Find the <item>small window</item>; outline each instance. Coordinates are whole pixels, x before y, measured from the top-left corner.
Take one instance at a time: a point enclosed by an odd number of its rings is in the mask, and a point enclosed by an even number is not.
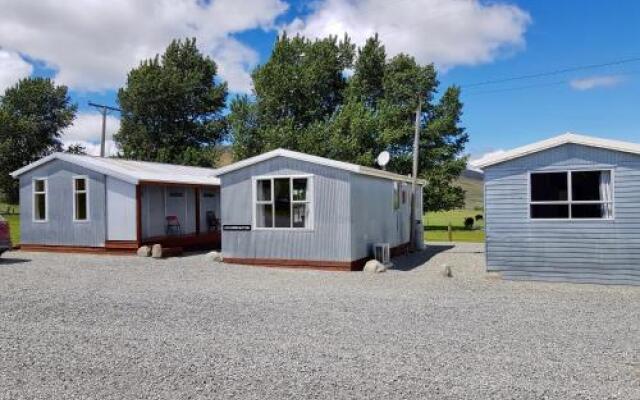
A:
[[[184,197],[184,193],[182,192],[170,192],[169,195],[169,197],[180,198]]]
[[[393,209],[395,210],[399,209],[400,205],[400,196],[399,183],[397,182],[393,182]]]
[[[215,192],[209,191],[204,191],[203,193],[203,197],[206,198],[214,198],[215,196]]]
[[[256,180],[255,189],[255,228],[310,228],[311,201],[309,192],[310,178],[306,177],[275,177],[273,178],[261,178]]]
[[[47,219],[47,179],[33,179],[33,221],[46,221]]]
[[[88,221],[88,181],[86,177],[75,177],[73,181],[74,183],[74,221]]]
[[[576,171],[541,173],[531,173],[530,182],[530,216],[534,219],[613,219],[613,197],[611,171],[603,170],[601,171]]]

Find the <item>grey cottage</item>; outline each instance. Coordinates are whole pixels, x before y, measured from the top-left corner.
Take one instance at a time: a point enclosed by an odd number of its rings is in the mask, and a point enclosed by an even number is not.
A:
[[[640,145],[567,133],[563,135],[499,154],[475,164],[485,171],[485,209],[487,270],[501,272],[506,279],[513,279],[622,284],[640,284]]]
[[[409,245],[410,229],[410,199],[411,181],[409,177],[367,167],[282,149],[278,149],[216,170],[221,182],[222,249],[225,262],[263,265],[317,267],[341,270],[360,269],[371,256],[374,243],[388,243],[392,255],[405,249]],[[422,216],[422,192],[425,181],[419,180],[417,189],[416,215]],[[422,244],[422,225],[419,216],[415,225],[418,241]]]

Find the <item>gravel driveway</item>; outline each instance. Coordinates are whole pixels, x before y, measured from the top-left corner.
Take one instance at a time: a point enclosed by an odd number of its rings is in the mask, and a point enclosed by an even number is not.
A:
[[[209,399],[220,398],[269,399],[295,398],[336,399],[350,398],[409,399],[640,399],[640,288],[550,283],[506,282],[483,272],[482,246],[473,245],[431,247],[428,253],[398,260],[400,270],[379,274],[287,270],[207,263],[202,254],[164,260],[125,257],[9,252],[0,263],[0,399]],[[442,276],[444,263],[453,266],[453,279]]]

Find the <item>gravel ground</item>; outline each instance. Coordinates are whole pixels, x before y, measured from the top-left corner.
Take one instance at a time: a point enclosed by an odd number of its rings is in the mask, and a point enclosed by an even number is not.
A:
[[[396,260],[400,269],[377,275],[237,266],[206,262],[202,254],[164,260],[109,256],[69,255],[13,252],[0,261],[0,399],[199,399],[224,398],[269,399],[296,398],[335,399],[350,398],[411,399],[640,399],[640,288],[634,287],[518,282],[506,282],[483,272],[483,254],[479,245],[434,246],[426,253]],[[443,264],[452,266],[453,278],[443,277]]]

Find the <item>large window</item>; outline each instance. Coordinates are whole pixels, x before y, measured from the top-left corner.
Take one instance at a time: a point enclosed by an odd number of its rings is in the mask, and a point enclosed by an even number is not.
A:
[[[87,177],[73,177],[73,203],[74,221],[88,221],[88,181]]]
[[[47,179],[33,179],[33,221],[43,222],[47,221],[48,210],[47,197]]]
[[[599,170],[597,171],[573,171],[534,173],[530,173],[530,218],[535,219],[613,219],[613,204],[612,173],[608,170]]]
[[[254,190],[255,224],[255,228],[304,228],[308,229],[312,227],[311,177],[268,177],[256,179]]]

